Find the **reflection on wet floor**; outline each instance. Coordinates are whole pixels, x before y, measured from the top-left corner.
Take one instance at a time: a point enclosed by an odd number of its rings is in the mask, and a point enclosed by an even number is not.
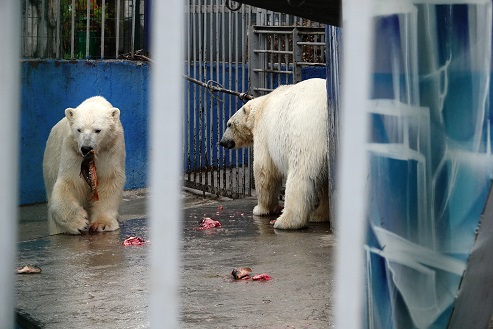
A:
[[[332,247],[334,242],[328,224],[317,223],[302,231],[277,231],[268,223],[273,218],[251,216],[255,200],[211,201],[183,209],[181,257],[180,316],[182,328],[246,327],[251,328],[283,328],[288,325],[298,328],[325,328],[334,323],[330,298],[333,285]],[[147,222],[143,217],[124,221],[119,231],[100,234],[42,236],[19,243],[18,264],[37,264],[44,272],[35,276],[17,276],[17,310],[33,320],[50,328],[82,327],[87,328],[100,328],[106,325],[116,328],[148,328],[149,324],[147,316],[148,302],[148,251],[152,241],[140,246],[123,246],[122,241],[129,236],[138,236],[147,241],[149,237]],[[232,268],[249,266],[254,274],[266,273],[272,277],[271,281],[234,280],[231,275]],[[199,231],[199,221],[206,216],[220,222],[222,226]],[[134,199],[136,207],[143,206],[143,198],[129,198],[123,208],[138,212],[131,207]]]

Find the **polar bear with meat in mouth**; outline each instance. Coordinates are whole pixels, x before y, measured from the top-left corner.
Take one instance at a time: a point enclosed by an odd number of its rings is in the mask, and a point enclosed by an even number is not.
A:
[[[43,172],[48,202],[48,221],[50,234],[66,233],[73,234],[79,234],[84,231],[112,231],[119,228],[118,218],[125,180],[125,146],[123,129],[120,119],[120,109],[113,107],[104,97],[96,96],[88,99],[75,108],[66,108],[64,117],[52,128],[46,144],[43,162]],[[90,185],[81,176],[81,164],[84,158],[90,152],[94,152],[95,156],[94,162],[97,174],[97,183],[98,201],[91,197],[93,192]]]

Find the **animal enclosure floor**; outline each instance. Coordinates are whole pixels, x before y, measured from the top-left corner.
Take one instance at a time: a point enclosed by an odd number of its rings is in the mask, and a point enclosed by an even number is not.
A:
[[[180,328],[326,328],[334,326],[333,308],[334,272],[333,250],[336,242],[327,224],[313,224],[307,229],[293,232],[275,230],[268,222],[274,218],[252,216],[252,209],[256,203],[255,199],[217,200],[183,192],[183,218],[167,218],[163,215],[163,220],[182,220],[180,294]],[[148,254],[152,241],[141,246],[122,246],[122,241],[128,236],[138,236],[147,241],[149,234],[146,213],[147,192],[142,190],[126,192],[121,213],[122,221],[120,230],[102,234],[64,235],[48,236],[46,220],[46,205],[20,207],[20,220],[17,265],[34,264],[43,269],[41,274],[16,274],[16,306],[18,325],[22,328],[149,328],[149,261]],[[272,277],[271,281],[233,280],[231,274],[232,268],[251,267],[252,275],[266,273]],[[220,222],[223,226],[204,230],[198,230],[200,219],[210,217]]]

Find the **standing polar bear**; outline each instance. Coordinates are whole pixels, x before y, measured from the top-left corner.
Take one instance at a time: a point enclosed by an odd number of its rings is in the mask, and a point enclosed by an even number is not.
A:
[[[273,226],[279,229],[298,229],[307,226],[310,220],[316,222],[329,221],[327,138],[327,122],[328,116],[326,86],[325,79],[309,79],[293,85],[281,86],[268,94],[249,101],[232,116],[227,123],[227,127],[219,144],[229,149],[247,147],[253,144],[254,160],[253,169],[258,202],[253,211],[254,215],[261,216],[279,213],[278,198],[282,179],[286,178],[285,202],[282,213]]]
[[[65,117],[58,122],[52,129],[46,144],[43,162],[43,172],[48,201],[48,220],[50,234],[66,233],[79,235],[81,231],[112,231],[119,228],[118,219],[123,190],[126,178],[125,173],[125,146],[123,128],[120,121],[120,111],[112,106],[106,99],[100,96],[96,96],[86,100],[76,108],[66,108]],[[81,165],[85,154],[92,153],[92,149],[95,154],[95,163],[97,175],[99,200],[91,198],[92,192],[91,188],[81,175]]]

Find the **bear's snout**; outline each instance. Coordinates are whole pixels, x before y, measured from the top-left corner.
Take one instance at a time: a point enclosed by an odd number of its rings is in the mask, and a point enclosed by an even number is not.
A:
[[[235,143],[234,140],[233,140],[222,138],[219,143],[219,145],[228,149],[233,149],[235,147]]]
[[[81,152],[84,156],[85,155],[92,150],[93,150],[93,147],[89,146],[82,146],[81,148]]]

